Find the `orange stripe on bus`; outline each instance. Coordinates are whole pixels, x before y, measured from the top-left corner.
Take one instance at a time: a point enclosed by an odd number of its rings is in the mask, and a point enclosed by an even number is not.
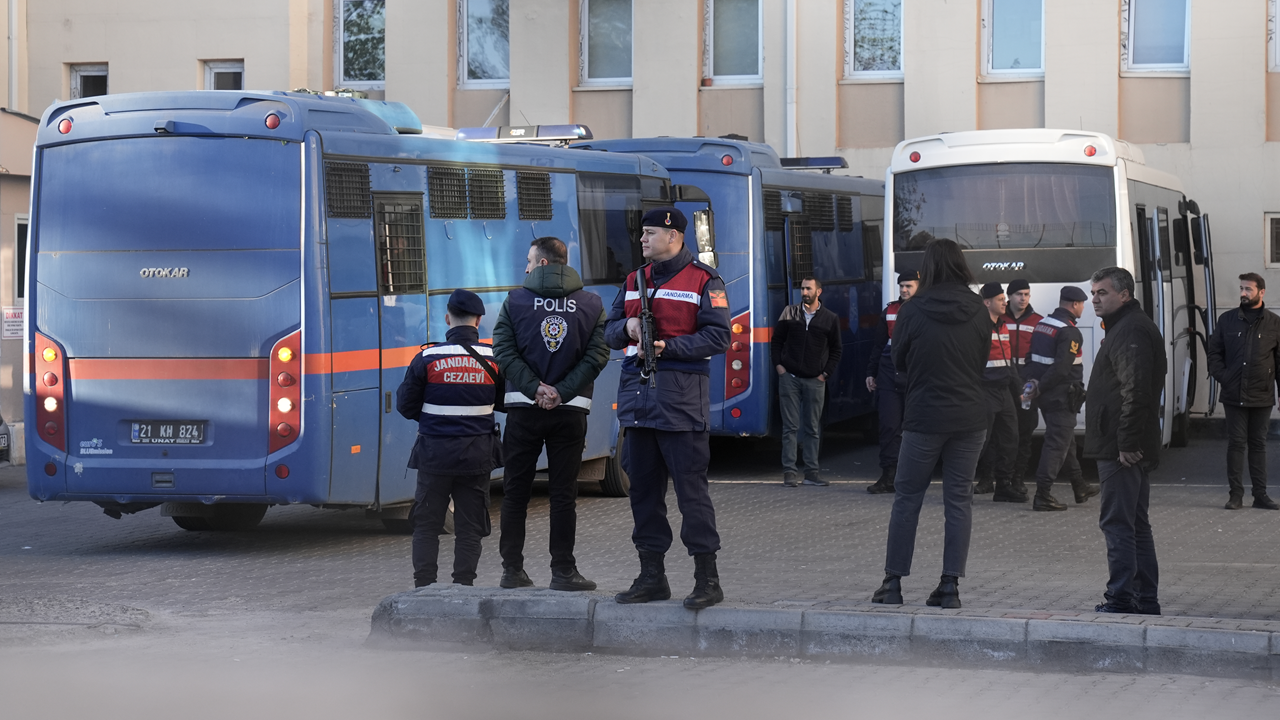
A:
[[[76,380],[250,380],[266,379],[269,371],[269,361],[265,358],[236,359],[122,358],[74,358],[69,361],[71,379]]]
[[[769,327],[762,328],[752,328],[752,341],[756,343],[766,343],[771,341],[771,337],[773,333],[773,329]]]

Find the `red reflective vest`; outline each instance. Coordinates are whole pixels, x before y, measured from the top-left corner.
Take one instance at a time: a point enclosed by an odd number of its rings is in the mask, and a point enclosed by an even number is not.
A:
[[[1027,363],[1031,353],[1031,340],[1037,324],[1044,318],[1029,307],[1026,313],[1021,319],[1015,319],[1009,311],[1002,317],[1009,337],[1012,358],[1015,364],[1021,366]]]
[[[995,324],[991,332],[991,340],[988,359],[984,373],[984,379],[989,381],[1008,380],[1010,369],[1014,364],[1011,359],[1010,337],[1003,322]]]
[[[888,339],[888,343],[886,343],[886,353],[892,342],[893,333],[899,309],[902,305],[902,301],[893,301],[886,306],[884,315]]]
[[[645,265],[646,288],[651,298],[650,307],[654,315],[654,325],[658,340],[667,340],[674,337],[693,334],[698,330],[697,317],[701,307],[703,290],[712,275],[694,263],[690,263],[655,290],[651,286],[652,265]],[[639,317],[641,310],[640,295],[636,288],[634,271],[627,277],[624,307],[627,318]],[[631,342],[624,352],[628,357],[637,353],[637,343]]]

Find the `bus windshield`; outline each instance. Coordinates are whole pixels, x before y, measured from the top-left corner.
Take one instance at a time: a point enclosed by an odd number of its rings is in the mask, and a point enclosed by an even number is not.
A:
[[[920,251],[931,238],[953,239],[964,249],[1097,248],[1116,246],[1116,208],[1112,168],[1098,166],[1037,163],[1004,163],[935,168],[899,173],[894,178],[894,249],[899,252]]]
[[[300,161],[298,145],[262,139],[158,136],[153,138],[124,138],[59,146],[42,151],[39,252],[280,249],[299,248]]]

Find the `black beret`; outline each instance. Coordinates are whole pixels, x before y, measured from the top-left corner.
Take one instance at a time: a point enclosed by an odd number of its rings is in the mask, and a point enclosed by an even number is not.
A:
[[[904,282],[920,282],[920,276],[918,270],[904,270],[898,274],[897,281],[898,285]]]
[[[687,220],[685,216],[679,209],[672,207],[662,207],[649,210],[642,216],[641,227],[650,226],[673,230],[684,233],[687,226]]]
[[[447,305],[448,309],[463,314],[481,316],[485,315],[485,305],[478,295],[468,290],[459,288],[453,291],[449,297]]]
[[[1081,288],[1074,286],[1062,286],[1060,293],[1060,301],[1082,302],[1088,300],[1088,296]]]
[[[990,299],[1005,293],[1000,283],[996,282],[991,282],[982,286],[981,291],[981,297],[984,299]]]
[[[1028,281],[1024,279],[1015,279],[1010,282],[1007,287],[1007,294],[1011,295],[1022,290],[1029,290],[1030,288]]]

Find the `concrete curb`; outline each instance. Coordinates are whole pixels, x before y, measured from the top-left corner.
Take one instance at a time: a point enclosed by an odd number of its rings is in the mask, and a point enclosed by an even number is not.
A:
[[[561,652],[595,651],[631,655],[755,656],[944,665],[1061,669],[1071,671],[1154,672],[1280,681],[1280,622],[1240,621],[1205,618],[988,610],[941,610],[910,606],[890,607],[869,605],[830,609],[782,609],[764,606],[722,605],[698,612],[687,610],[676,600],[623,606],[604,593],[565,593],[542,589],[506,590],[445,585],[417,589],[384,598],[373,613],[368,644],[377,647],[485,648]]]

